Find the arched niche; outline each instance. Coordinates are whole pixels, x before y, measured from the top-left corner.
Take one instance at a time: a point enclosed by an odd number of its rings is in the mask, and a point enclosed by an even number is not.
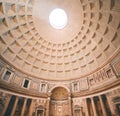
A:
[[[69,99],[69,93],[67,89],[63,87],[58,87],[54,88],[51,92],[50,107],[50,116],[61,116],[65,115],[66,116],[70,116],[69,113],[70,115],[69,111],[70,113],[69,109],[70,111],[70,103],[68,97]]]
[[[70,93],[70,89],[64,85],[57,84],[56,86],[52,87],[49,91],[49,93],[52,93],[54,89],[55,89],[60,87],[65,89],[69,92],[67,93]]]
[[[58,88],[54,88],[52,92],[51,99],[52,100],[67,100],[69,95],[68,92],[65,88],[61,87],[56,87]]]

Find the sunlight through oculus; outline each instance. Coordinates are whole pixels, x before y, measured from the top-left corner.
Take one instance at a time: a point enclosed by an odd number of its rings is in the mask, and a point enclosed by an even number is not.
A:
[[[50,13],[49,20],[52,27],[56,29],[60,29],[64,28],[67,24],[67,16],[64,10],[58,8],[56,9],[55,9]]]

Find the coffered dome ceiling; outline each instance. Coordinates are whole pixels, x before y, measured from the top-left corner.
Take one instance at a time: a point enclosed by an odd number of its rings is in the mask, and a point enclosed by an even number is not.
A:
[[[0,53],[1,57],[14,67],[23,72],[35,77],[47,79],[60,80],[65,79],[76,78],[89,73],[93,71],[104,64],[109,58],[113,56],[116,51],[119,50],[120,44],[120,0],[58,0],[0,0]],[[53,9],[58,8],[63,9],[66,13],[68,17],[68,22],[65,28],[59,30],[55,29],[50,25],[49,20],[49,15]]]

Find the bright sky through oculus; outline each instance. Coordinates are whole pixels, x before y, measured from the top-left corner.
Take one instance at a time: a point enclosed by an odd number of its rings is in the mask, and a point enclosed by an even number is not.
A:
[[[67,24],[67,16],[64,10],[58,8],[56,9],[55,9],[50,13],[49,20],[52,27],[56,29],[60,29],[64,28]]]

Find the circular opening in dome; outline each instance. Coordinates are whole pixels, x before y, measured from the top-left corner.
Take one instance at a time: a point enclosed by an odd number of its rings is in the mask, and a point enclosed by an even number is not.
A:
[[[56,9],[55,9],[50,13],[49,20],[52,27],[56,29],[60,29],[64,28],[67,24],[67,16],[64,10],[58,8]]]

